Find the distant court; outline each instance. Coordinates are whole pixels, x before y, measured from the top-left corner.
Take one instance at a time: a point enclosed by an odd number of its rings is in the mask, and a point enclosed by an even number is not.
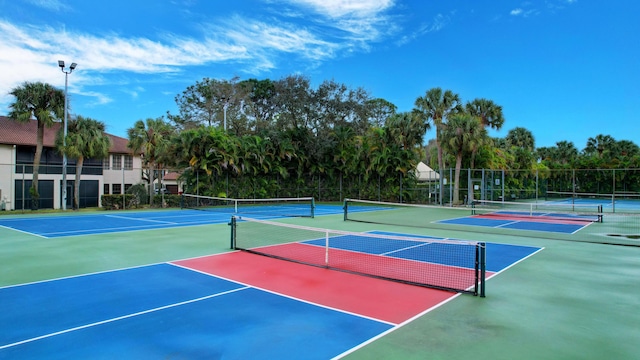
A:
[[[34,217],[21,216],[0,218],[0,226],[14,230],[45,238],[51,238],[71,236],[87,235],[159,229],[227,223],[233,212],[217,212],[186,209],[184,210],[149,211],[138,211],[106,212],[99,214],[80,214]],[[342,213],[342,207],[330,205],[317,205],[315,210],[317,215],[337,214]],[[255,216],[262,219],[275,219],[283,217],[267,213]]]

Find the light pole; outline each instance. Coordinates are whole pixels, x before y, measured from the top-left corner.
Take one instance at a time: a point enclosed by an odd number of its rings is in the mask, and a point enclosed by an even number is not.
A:
[[[65,70],[65,64],[63,60],[59,60],[58,65],[63,73],[65,73],[65,90],[64,95],[65,99],[64,110],[63,138],[63,146],[66,146],[67,127],[68,119],[68,98],[67,94],[68,90],[68,75],[76,68],[77,64],[73,63],[69,66],[68,70]],[[67,209],[67,157],[66,152],[63,152],[62,187],[62,209],[65,210]]]

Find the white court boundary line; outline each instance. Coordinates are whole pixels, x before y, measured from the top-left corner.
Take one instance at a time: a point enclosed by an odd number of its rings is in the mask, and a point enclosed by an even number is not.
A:
[[[59,335],[96,326],[142,315],[163,310],[188,304],[232,293],[243,290],[250,289],[250,287],[242,287],[230,290],[202,297],[159,307],[126,315],[97,322],[59,331],[44,335],[0,346],[0,350],[16,346]]]

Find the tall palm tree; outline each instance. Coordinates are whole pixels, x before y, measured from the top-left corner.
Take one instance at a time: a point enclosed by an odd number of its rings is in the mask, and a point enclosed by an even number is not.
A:
[[[504,117],[502,111],[502,106],[496,104],[491,100],[479,98],[465,104],[466,110],[471,115],[479,117],[482,126],[491,128],[496,130],[500,130],[504,123]]]
[[[442,172],[444,168],[443,157],[443,153],[440,139],[442,130],[448,116],[454,112],[461,111],[460,96],[449,90],[443,91],[441,88],[437,87],[427,91],[425,95],[416,99],[415,104],[415,111],[427,124],[430,120],[436,127],[436,142],[438,162],[438,167],[440,174],[440,199],[441,205],[444,192],[443,182],[444,178]],[[425,129],[430,128],[426,124]]]
[[[155,173],[159,164],[166,161],[171,161],[167,150],[169,149],[171,136],[174,132],[174,128],[161,117],[156,119],[149,118],[145,121],[141,120],[137,120],[133,127],[127,130],[129,140],[128,147],[133,150],[135,154],[142,154],[144,163],[147,165],[149,172],[149,185],[150,205],[153,205]]]
[[[455,171],[453,201],[454,204],[459,204],[459,193],[460,173],[462,162],[463,154],[479,146],[487,136],[486,129],[482,126],[478,117],[465,113],[459,113],[451,116],[447,124],[443,129],[442,136],[443,145],[450,153],[455,155],[456,160]]]
[[[502,107],[496,104],[491,100],[481,98],[477,98],[465,105],[466,112],[473,116],[478,117],[483,127],[488,127],[496,130],[500,130],[504,123],[504,119],[502,111]],[[471,166],[473,169],[477,149],[472,149]]]
[[[62,119],[64,115],[64,92],[53,87],[52,85],[40,82],[26,82],[21,86],[15,88],[9,93],[15,97],[15,101],[9,105],[10,110],[9,117],[20,122],[29,122],[34,116],[37,121],[36,150],[34,157],[32,184],[30,192],[32,199],[32,209],[37,209],[39,205],[39,195],[38,188],[39,168],[43,147],[44,127],[51,127],[56,119]]]
[[[66,141],[63,141],[64,133],[59,131],[56,138],[56,147],[70,158],[76,159],[76,176],[74,184],[74,209],[79,209],[79,203],[80,195],[79,193],[83,163],[85,158],[101,159],[106,158],[109,153],[110,141],[109,137],[105,134],[105,123],[93,119],[79,116],[69,120]]]

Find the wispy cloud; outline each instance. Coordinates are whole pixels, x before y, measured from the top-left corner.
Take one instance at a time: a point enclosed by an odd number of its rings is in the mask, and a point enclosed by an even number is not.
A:
[[[102,74],[114,71],[140,73],[168,73],[181,71],[181,66],[198,65],[215,62],[247,59],[249,50],[246,46],[220,42],[210,38],[201,39],[183,38],[170,35],[165,35],[163,41],[154,41],[144,38],[123,38],[113,34],[102,36],[48,27],[26,26],[19,26],[0,19],[0,67],[10,70],[0,72],[0,108],[6,108],[11,100],[8,95],[11,89],[26,81],[42,81],[58,86],[64,84],[63,78],[57,68],[57,60],[73,61],[79,64],[70,88],[71,92],[81,92],[81,84],[100,84]],[[98,103],[105,103],[109,99],[105,97],[98,99]],[[95,92],[84,92],[88,96],[97,96]]]
[[[511,16],[522,17],[527,17],[539,15],[546,11],[553,13],[563,9],[568,6],[577,3],[577,0],[547,0],[543,4],[535,3],[527,1],[522,3],[520,7],[511,10],[510,13]],[[542,6],[542,8],[538,8],[537,6]]]
[[[348,1],[340,0],[280,0],[282,2],[295,6],[298,10],[290,10],[284,14],[294,17],[303,17],[313,23],[329,29],[337,30],[327,35],[346,42],[341,43],[345,49],[357,46],[367,48],[369,42],[378,41],[386,35],[397,31],[397,27],[386,12],[395,5],[395,0],[352,0]]]
[[[352,0],[348,1],[340,0],[285,0],[283,1],[300,6],[305,6],[311,8],[318,13],[331,18],[338,19],[348,17],[364,19],[380,13],[386,10],[394,5],[394,0]]]
[[[528,17],[540,14],[540,10],[532,8],[527,9],[517,8],[510,11],[510,16]]]
[[[0,65],[6,71],[0,72],[0,113],[12,100],[8,95],[10,90],[25,81],[41,81],[60,86],[65,82],[57,67],[57,59],[79,63],[70,85],[70,92],[96,98],[95,105],[110,102],[110,97],[82,88],[114,83],[113,73],[162,74],[180,73],[187,66],[197,66],[217,63],[238,64],[238,71],[255,74],[272,70],[285,58],[299,60],[311,67],[346,52],[367,50],[370,43],[381,39],[396,28],[386,13],[394,4],[394,0],[271,0],[280,4],[285,3],[292,8],[291,12],[258,19],[233,15],[201,25],[201,33],[185,36],[167,32],[157,34],[155,38],[123,36],[115,33],[93,33],[60,27],[20,24],[0,19]],[[54,11],[68,10],[61,0],[26,0],[31,4]],[[442,26],[442,19],[437,19],[422,31],[432,31]],[[302,17],[305,21],[292,21],[292,16]]]
[[[67,5],[58,0],[25,0],[26,2],[31,4],[48,10],[55,11],[59,11],[68,10],[69,8]]]
[[[432,20],[431,22],[425,23],[419,28],[411,33],[404,36],[395,43],[400,46],[410,42],[415,39],[428,33],[435,32],[439,31],[445,27],[449,24],[451,20],[451,16],[441,14],[437,14]]]
[[[245,50],[245,56],[238,60],[250,61],[257,70],[267,70],[275,67],[275,59],[284,54],[297,56],[303,59],[315,62],[334,57],[336,51],[340,48],[339,44],[322,39],[309,30],[272,19],[269,23],[235,16],[226,21],[209,25],[207,33],[213,37],[208,40],[222,43],[229,47],[237,47]]]

